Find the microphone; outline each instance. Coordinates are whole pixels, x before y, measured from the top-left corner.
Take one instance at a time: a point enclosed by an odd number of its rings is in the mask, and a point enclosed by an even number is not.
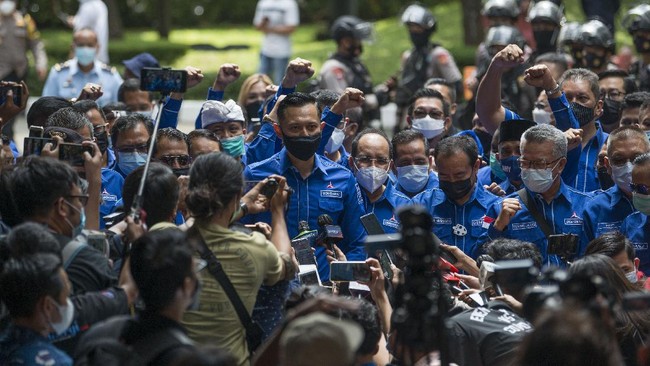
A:
[[[317,220],[319,227],[318,231],[318,235],[316,239],[316,244],[324,246],[328,249],[333,251],[333,245],[338,243],[343,240],[343,236],[341,228],[339,225],[333,225],[333,221],[331,217],[327,214],[322,214],[318,216]]]

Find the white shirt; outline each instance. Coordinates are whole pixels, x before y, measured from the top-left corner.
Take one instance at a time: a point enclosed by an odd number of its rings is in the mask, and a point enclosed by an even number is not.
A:
[[[255,26],[262,24],[264,17],[269,19],[269,26],[297,26],[299,23],[299,11],[298,6],[295,0],[260,0],[257,4],[256,11],[253,22]],[[261,49],[261,53],[267,57],[276,58],[283,58],[291,56],[291,43],[289,35],[273,33],[266,33],[263,38]]]
[[[102,0],[79,0],[80,6],[77,13],[74,18],[74,32],[84,28],[89,28],[95,31],[98,40],[99,48],[97,59],[105,64],[109,64],[108,47],[109,38],[108,23],[108,9]]]

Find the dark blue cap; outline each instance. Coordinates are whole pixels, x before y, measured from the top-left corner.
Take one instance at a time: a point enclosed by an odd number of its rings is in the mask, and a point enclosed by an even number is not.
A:
[[[131,58],[122,62],[125,66],[128,69],[138,78],[140,78],[142,68],[147,67],[155,68],[159,68],[160,66],[157,59],[149,53],[141,53]]]

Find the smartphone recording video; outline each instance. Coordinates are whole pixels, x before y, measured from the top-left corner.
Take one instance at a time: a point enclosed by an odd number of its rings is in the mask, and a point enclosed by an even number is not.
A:
[[[88,152],[92,157],[93,153],[93,149],[92,146],[88,145],[75,144],[71,143],[59,143],[59,160],[68,162],[71,166],[84,167],[84,152]]]
[[[6,104],[7,98],[7,93],[11,90],[13,94],[13,102],[15,106],[20,106],[22,102],[22,85],[14,82],[2,81],[5,85],[0,85],[0,105]]]
[[[173,92],[177,92],[182,93],[186,91],[187,87],[187,70],[175,70],[167,68],[143,68],[141,72],[141,82],[140,89],[144,91],[168,93]]]
[[[340,281],[341,282],[357,281],[366,282],[370,281],[371,277],[371,272],[369,266],[363,261],[338,261],[330,263],[330,280],[334,282]]]

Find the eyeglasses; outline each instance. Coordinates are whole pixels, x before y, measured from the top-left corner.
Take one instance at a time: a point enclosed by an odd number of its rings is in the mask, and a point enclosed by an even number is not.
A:
[[[545,158],[540,160],[535,161],[531,161],[520,158],[518,160],[520,168],[525,169],[545,169],[550,165],[555,163],[559,161],[561,158],[556,159],[550,162],[546,162]]]
[[[180,166],[184,166],[189,165],[191,161],[192,161],[190,156],[188,155],[166,155],[161,157],[157,159],[164,164],[171,166],[175,163],[174,162],[178,163]]]
[[[647,195],[649,194],[649,190],[647,185],[643,184],[638,184],[630,183],[630,188],[632,192],[635,192],[640,194]]]
[[[106,132],[108,124],[109,123],[105,123],[103,124],[97,125],[93,127],[94,129],[94,134],[99,134],[105,132]]]
[[[638,155],[631,157],[628,159],[620,157],[614,158],[610,158],[610,164],[613,166],[619,167],[629,162],[633,162],[639,155]]]
[[[148,151],[148,145],[146,144],[140,144],[138,145],[129,145],[118,147],[117,146],[113,149],[117,152],[134,152],[147,153]]]
[[[82,206],[86,206],[87,203],[89,199],[89,195],[87,194],[83,194],[81,195],[68,195],[64,197],[69,198],[78,198]]]
[[[610,89],[612,90],[605,90],[601,91],[601,98],[608,98],[612,100],[618,101],[622,101],[626,95],[626,93],[620,91],[615,89]]]
[[[429,111],[417,109],[413,111],[413,118],[418,119],[422,118],[426,118],[427,115],[434,119],[443,119],[444,117],[443,112],[442,112],[438,110],[433,110]]]
[[[361,165],[368,166],[373,164],[373,162],[377,165],[385,166],[389,164],[390,163],[390,159],[385,157],[373,158],[367,157],[369,156],[360,156],[354,159],[354,160],[356,164]]]

